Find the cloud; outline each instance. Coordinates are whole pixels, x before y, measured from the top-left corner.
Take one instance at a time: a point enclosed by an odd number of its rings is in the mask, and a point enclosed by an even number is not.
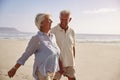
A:
[[[92,10],[86,10],[81,13],[86,14],[98,14],[105,13],[109,13],[118,11],[118,9],[112,8],[100,8],[102,9]]]

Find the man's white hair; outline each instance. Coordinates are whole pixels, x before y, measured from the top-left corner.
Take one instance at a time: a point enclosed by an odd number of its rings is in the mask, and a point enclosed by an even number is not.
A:
[[[68,10],[62,10],[60,13],[60,18],[62,14],[68,14],[70,17],[70,11]]]

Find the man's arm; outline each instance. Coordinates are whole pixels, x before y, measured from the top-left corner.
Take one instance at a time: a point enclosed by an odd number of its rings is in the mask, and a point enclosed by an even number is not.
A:
[[[75,46],[73,46],[73,53],[75,59]]]

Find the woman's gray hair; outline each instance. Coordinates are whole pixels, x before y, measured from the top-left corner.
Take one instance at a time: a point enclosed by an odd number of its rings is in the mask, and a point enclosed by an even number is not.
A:
[[[44,13],[40,13],[36,15],[35,20],[35,24],[40,31],[41,23],[44,19],[46,14]]]

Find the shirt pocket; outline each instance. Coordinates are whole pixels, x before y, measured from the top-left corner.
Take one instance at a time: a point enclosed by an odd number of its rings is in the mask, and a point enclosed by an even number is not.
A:
[[[68,43],[69,45],[73,45],[73,39],[72,35],[69,35],[67,39],[68,39]]]

